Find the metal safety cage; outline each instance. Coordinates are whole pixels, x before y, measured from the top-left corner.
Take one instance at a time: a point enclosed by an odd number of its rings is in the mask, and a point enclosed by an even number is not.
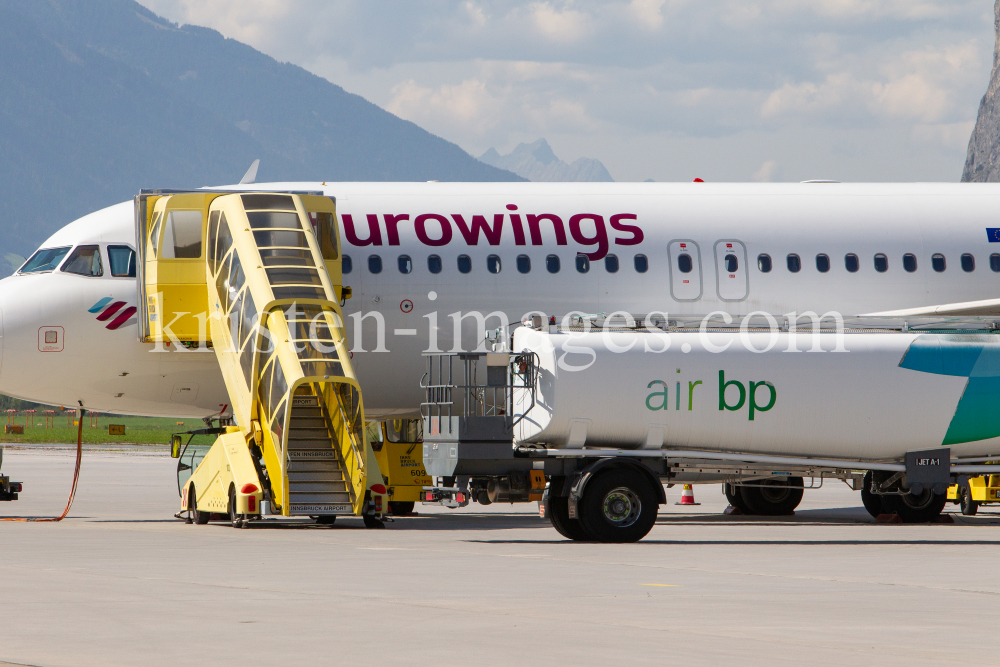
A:
[[[421,387],[426,394],[420,408],[424,421],[425,433],[453,437],[458,436],[458,431],[470,431],[468,425],[502,421],[502,429],[507,435],[528,410],[515,417],[512,412],[516,392],[527,392],[521,404],[535,405],[535,388],[539,362],[537,354],[532,352],[474,352],[470,353],[429,353],[424,355],[427,361],[426,371],[421,380]]]

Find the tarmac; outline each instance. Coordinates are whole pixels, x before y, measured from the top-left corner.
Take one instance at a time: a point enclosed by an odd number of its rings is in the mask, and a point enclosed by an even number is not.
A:
[[[961,661],[998,665],[1000,508],[984,508],[977,517],[964,517],[948,506],[953,522],[929,525],[877,524],[862,509],[859,495],[837,481],[808,492],[794,516],[768,520],[723,515],[726,502],[718,485],[695,486],[696,507],[678,506],[680,486],[669,489],[656,526],[642,542],[621,546],[564,541],[537,513],[537,503],[455,509],[417,505],[418,516],[400,518],[383,530],[365,529],[359,519],[341,519],[330,528],[273,519],[240,531],[226,524],[188,525],[172,516],[179,508],[174,462],[162,448],[86,449],[76,504],[62,523],[0,523],[0,664],[48,666],[125,665],[529,665],[539,664],[718,665],[939,665]],[[74,451],[66,447],[8,446],[2,471],[25,485],[19,501],[0,504],[1,515],[50,516],[63,510],[71,479]]]

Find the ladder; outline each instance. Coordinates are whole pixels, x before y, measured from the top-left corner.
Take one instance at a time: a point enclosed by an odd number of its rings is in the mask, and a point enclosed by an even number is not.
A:
[[[213,350],[223,376],[235,425],[229,427],[199,464],[182,493],[183,507],[199,519],[227,510],[235,525],[260,517],[262,501],[269,501],[272,514],[332,519],[338,515],[361,515],[376,521],[387,505],[385,484],[364,433],[363,401],[347,346],[340,300],[350,298],[350,288],[343,287],[334,199],[317,194],[240,191],[144,191],[136,199],[136,225],[140,259],[140,340],[157,345]]]

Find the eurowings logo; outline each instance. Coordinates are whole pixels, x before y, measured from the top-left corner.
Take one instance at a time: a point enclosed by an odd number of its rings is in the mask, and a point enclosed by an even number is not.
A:
[[[88,312],[97,314],[97,320],[101,322],[107,322],[106,328],[110,330],[115,330],[135,323],[134,315],[137,309],[122,301],[115,301],[110,297],[104,297],[87,310]]]

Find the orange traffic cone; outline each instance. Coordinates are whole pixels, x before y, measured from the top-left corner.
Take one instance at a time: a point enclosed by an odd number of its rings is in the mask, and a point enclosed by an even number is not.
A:
[[[688,484],[684,484],[683,487],[681,499],[676,505],[700,505],[700,503],[695,502],[692,485]]]

